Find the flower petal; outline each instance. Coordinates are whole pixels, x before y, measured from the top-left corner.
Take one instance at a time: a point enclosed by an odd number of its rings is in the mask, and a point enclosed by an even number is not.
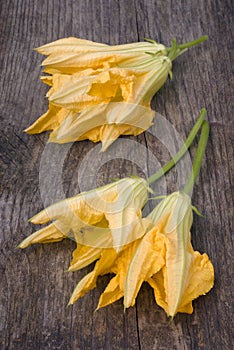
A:
[[[160,224],[157,228],[157,226],[148,231],[142,239],[134,255],[133,256],[129,266],[124,291],[124,304],[125,308],[127,308],[134,305],[136,297],[141,286],[143,282],[147,280],[162,268],[165,263],[165,252],[164,241],[163,237],[160,233]]]
[[[152,124],[155,113],[150,109],[142,106],[122,103],[115,103],[113,102],[107,105],[105,104],[100,104],[94,107],[87,108],[78,115],[77,116],[70,114],[50,135],[50,141],[60,143],[72,142],[86,139],[90,139],[94,142],[102,141],[103,144],[102,151],[107,149],[116,139],[120,134],[127,135],[132,134],[137,135],[148,129]]]
[[[52,130],[58,128],[67,117],[68,119],[70,115],[74,115],[69,111],[63,108],[54,106],[55,105],[50,104],[49,109],[49,110],[38,119],[30,126],[27,129],[23,130],[29,134],[35,134],[43,132],[48,130]]]
[[[58,228],[58,222],[54,222],[56,223],[52,223],[46,227],[39,230],[35,232],[25,239],[19,244],[19,248],[25,248],[32,244],[39,243],[46,243],[57,242],[62,240],[68,236],[64,234],[64,230],[60,231]]]
[[[86,51],[91,50],[96,50],[101,47],[105,47],[108,45],[104,44],[95,42],[89,40],[81,39],[73,37],[69,37],[67,38],[63,38],[44,45],[35,49],[37,51],[43,55],[49,55],[54,52],[71,52],[74,50],[76,51],[77,49]]]
[[[120,289],[119,275],[113,277],[104,291],[100,297],[97,309],[99,309],[112,303],[113,303],[121,298],[122,298],[124,293],[122,289]]]
[[[78,53],[83,52],[109,52],[107,51],[114,52],[126,53],[135,52],[133,53],[149,51],[154,52],[161,52],[165,53],[165,46],[161,44],[155,42],[154,44],[147,42],[140,42],[111,46],[106,44],[95,42],[89,40],[81,39],[73,37],[69,37],[67,38],[63,38],[36,48],[37,51],[43,55],[51,55],[52,53],[63,52],[74,52]]]
[[[102,250],[102,248],[91,247],[79,244],[78,245],[77,247],[73,253],[73,258],[69,268],[69,271],[73,271],[81,269],[87,266],[93,262],[94,261],[100,258]]]
[[[150,221],[147,219],[142,219],[140,215],[136,211],[134,208],[127,208],[121,212],[112,214],[106,213],[105,216],[109,223],[109,227],[112,233],[113,245],[117,252],[122,249],[122,247],[131,242],[143,236],[148,228]]]
[[[124,296],[124,287],[128,269],[129,264],[140,242],[139,239],[132,242],[125,247],[118,255],[114,263],[111,267],[110,272],[116,273],[116,276],[112,278],[108,285],[100,297],[98,307],[98,309],[112,303]]]
[[[70,299],[69,304],[74,304],[76,301],[90,290],[96,287],[96,282],[99,275],[103,275],[109,272],[110,269],[116,258],[117,254],[114,249],[105,249],[102,253],[100,259],[96,262],[94,270],[84,277],[78,284],[73,292],[73,293]]]
[[[43,61],[42,64],[45,68],[44,70],[46,73],[53,74],[59,73],[62,74],[74,74],[79,73],[84,70],[91,68],[95,70],[101,70],[109,68],[116,65],[117,63],[122,61],[124,62],[127,58],[123,56],[117,56],[111,53],[86,53],[78,54],[68,52],[70,53],[58,53],[52,54]]]
[[[213,266],[206,254],[200,254],[198,251],[193,252],[193,257],[189,272],[189,275],[185,289],[177,308],[173,313],[171,313],[168,306],[167,293],[167,285],[165,284],[166,278],[166,266],[159,272],[153,276],[147,281],[151,286],[154,290],[155,297],[157,304],[161,306],[165,310],[168,315],[173,317],[177,312],[187,313],[191,314],[193,311],[192,301],[200,296],[205,294],[213,287],[214,281],[214,271]]]

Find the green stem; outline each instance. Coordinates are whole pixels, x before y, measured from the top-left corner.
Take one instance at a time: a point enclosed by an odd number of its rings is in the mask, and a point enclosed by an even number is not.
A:
[[[208,38],[208,36],[206,35],[204,36],[203,36],[197,39],[190,42],[185,43],[180,45],[178,45],[178,48],[182,50],[188,48],[195,46],[207,40]]]
[[[202,125],[202,129],[199,141],[198,146],[193,164],[191,173],[190,174],[189,178],[183,190],[185,193],[189,194],[191,193],[197,178],[199,174],[202,163],[202,161],[205,151],[208,139],[209,133],[209,125],[207,121],[204,121]]]
[[[203,36],[199,38],[190,42],[185,43],[180,45],[177,45],[176,38],[172,39],[172,44],[171,48],[168,48],[168,56],[172,62],[174,60],[183,53],[189,48],[199,44],[207,40],[208,38],[208,36]]]
[[[199,117],[196,122],[188,137],[183,145],[173,158],[157,172],[148,178],[148,183],[150,184],[157,181],[159,179],[165,174],[173,167],[177,164],[179,160],[183,157],[192,143],[199,130],[201,126],[204,121],[206,114],[206,110],[207,109],[203,108],[200,113]]]

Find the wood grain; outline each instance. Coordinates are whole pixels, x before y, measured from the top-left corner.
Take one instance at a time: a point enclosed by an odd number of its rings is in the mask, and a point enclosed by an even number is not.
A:
[[[1,247],[0,273],[1,295],[0,341],[1,349],[125,349],[232,350],[233,312],[232,300],[233,280],[233,202],[232,189],[233,161],[233,115],[231,90],[232,18],[232,2],[227,0],[170,1],[138,0],[81,0],[42,0],[7,0],[0,2],[1,29],[0,38],[0,64],[1,68],[0,85],[1,96],[0,115],[1,120],[0,159],[1,183],[0,187]],[[187,136],[201,107],[207,107],[211,133],[203,167],[193,194],[193,202],[205,216],[205,219],[195,216],[192,234],[194,247],[201,252],[207,252],[214,264],[216,280],[214,289],[205,297],[200,298],[194,302],[195,311],[192,315],[180,314],[170,323],[163,310],[155,304],[152,291],[148,285],[144,285],[137,300],[136,306],[124,312],[121,300],[110,306],[94,313],[99,296],[110,277],[106,275],[98,281],[98,287],[71,307],[66,306],[75,284],[93,267],[71,274],[66,272],[75,244],[71,241],[45,245],[36,245],[22,251],[16,248],[17,244],[35,230],[26,220],[43,208],[39,180],[40,161],[48,138],[47,134],[31,136],[21,132],[47,109],[47,103],[45,99],[46,86],[39,82],[41,57],[32,48],[62,37],[74,36],[112,44],[137,41],[149,36],[169,46],[172,36],[181,41],[188,41],[205,34],[209,35],[209,41],[189,51],[178,59],[174,64],[172,81],[168,81],[153,100],[153,108],[166,117],[176,128],[182,137]],[[85,141],[73,145],[66,160],[63,177],[64,193],[72,196],[80,190],[77,178],[82,160],[94,146],[91,142]],[[145,154],[146,165],[141,169],[131,162],[120,159],[103,166],[97,176],[98,184],[104,184],[112,177],[146,173],[149,168]],[[148,132],[136,138],[128,137],[147,147],[163,164],[170,155]],[[167,177],[168,189],[172,189],[177,173],[173,172]],[[194,146],[190,152],[194,156]]]

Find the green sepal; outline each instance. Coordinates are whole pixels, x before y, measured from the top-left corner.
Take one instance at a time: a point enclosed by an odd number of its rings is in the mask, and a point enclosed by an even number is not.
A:
[[[143,38],[143,40],[149,42],[153,44],[157,44],[158,43],[154,40],[147,38]]]
[[[197,207],[196,209],[196,207],[192,205],[193,206],[191,206],[193,211],[199,216],[204,218],[205,216],[202,214],[201,213],[198,209]]]

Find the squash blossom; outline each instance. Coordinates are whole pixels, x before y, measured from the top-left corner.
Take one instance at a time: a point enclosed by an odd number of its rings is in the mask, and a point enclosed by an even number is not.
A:
[[[106,306],[124,297],[124,307],[134,306],[137,294],[143,282],[146,281],[153,287],[156,301],[165,310],[168,315],[173,317],[177,312],[193,313],[192,300],[206,293],[213,287],[214,279],[214,272],[213,267],[207,255],[194,251],[190,241],[190,230],[192,223],[192,209],[190,197],[182,192],[175,192],[163,200],[148,217],[151,223],[143,236],[127,245],[119,252],[110,248],[97,248],[78,246],[73,255],[73,260],[68,271],[73,271],[83,268],[98,258],[93,270],[84,277],[77,285],[68,303],[73,304],[81,297],[96,286],[97,278],[108,273],[116,274],[110,281],[99,299],[98,308]]]
[[[153,228],[144,235],[130,263],[125,284],[124,297],[124,306],[127,307],[134,305],[136,296],[143,281],[146,281],[153,287],[156,301],[164,309],[168,315],[173,317],[177,312],[192,313],[193,311],[192,301],[201,295],[205,294],[213,287],[214,279],[214,269],[207,255],[194,251],[191,242],[190,230],[192,223],[192,208],[190,196],[182,192],[175,192],[164,199],[153,211],[149,216],[154,224]],[[159,258],[158,254],[163,258],[163,262]]]
[[[61,201],[50,206],[31,218],[30,221],[35,224],[44,224],[52,221],[49,225],[32,234],[21,243],[19,247],[24,248],[34,243],[46,243],[59,241],[69,236],[73,238],[80,244],[95,247],[113,247],[117,252],[125,245],[143,235],[149,222],[148,218],[142,219],[141,209],[147,201],[149,188],[146,180],[138,177],[121,179],[115,182],[90,191],[81,193],[74,197]]]
[[[52,87],[47,94],[49,102],[49,110],[25,131],[31,134],[39,133],[48,130],[52,131],[49,138],[50,142],[65,143],[88,139],[94,142],[102,141],[102,151],[106,150],[120,135],[138,135],[151,127],[155,112],[150,107],[150,103],[153,96],[165,83],[169,74],[171,75],[172,62],[177,56],[185,51],[186,47],[182,48],[174,43],[172,48],[168,49],[163,45],[154,41],[112,46],[75,38],[67,38],[58,40],[38,48],[37,51],[48,56],[42,64],[45,68],[45,72],[52,75],[42,77],[42,81]]]

